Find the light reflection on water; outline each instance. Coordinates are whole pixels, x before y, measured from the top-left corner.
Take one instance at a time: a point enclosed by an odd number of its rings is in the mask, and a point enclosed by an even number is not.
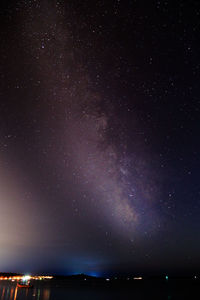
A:
[[[31,299],[36,300],[49,300],[50,298],[50,288],[44,288],[42,289],[38,287],[39,288],[18,288],[16,285],[16,283],[12,284],[6,283],[1,285],[0,286],[0,300],[27,300]]]
[[[172,299],[175,300],[192,299],[190,300],[197,299],[195,294],[198,294],[200,300],[200,282],[189,280],[167,282],[163,281],[150,281],[137,283],[130,287],[126,286],[121,287],[115,286],[94,286],[90,285],[86,286],[69,284],[65,281],[54,281],[50,282],[46,281],[33,281],[33,288],[21,288],[16,286],[16,282],[6,281],[0,281],[0,300],[65,300],[63,299],[73,300],[128,300],[132,299],[137,300],[157,299],[168,300]]]

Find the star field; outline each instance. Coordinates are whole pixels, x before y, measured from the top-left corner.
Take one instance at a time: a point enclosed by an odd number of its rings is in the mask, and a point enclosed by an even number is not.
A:
[[[199,236],[200,191],[198,183],[199,173],[199,79],[200,75],[199,42],[199,22],[200,6],[197,1],[186,2],[182,1],[114,1],[1,1],[1,38],[0,131],[0,197],[1,201],[0,220],[0,268],[5,271],[37,272],[42,271],[62,273],[95,272],[99,274],[117,272],[177,272],[183,269],[190,271],[198,267],[200,241]]]

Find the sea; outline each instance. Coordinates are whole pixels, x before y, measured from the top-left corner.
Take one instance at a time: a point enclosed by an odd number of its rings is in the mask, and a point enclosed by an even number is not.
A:
[[[31,288],[18,288],[16,282],[8,281],[0,281],[0,300],[105,300],[109,299],[118,300],[148,300],[152,299],[167,300],[181,300],[188,299],[186,300],[200,299],[200,280],[191,280],[184,279],[180,280],[167,280],[169,281],[151,280],[145,281],[127,285],[121,285],[119,284],[113,285],[109,283],[107,285],[99,286],[94,286],[84,285],[86,286],[64,284],[65,282],[53,280],[45,281],[32,281],[33,287]]]

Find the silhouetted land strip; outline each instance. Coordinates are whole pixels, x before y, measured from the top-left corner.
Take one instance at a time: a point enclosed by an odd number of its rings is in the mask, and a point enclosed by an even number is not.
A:
[[[63,299],[64,295],[69,293],[73,295],[77,293],[79,295],[96,295],[94,298],[101,294],[103,299],[129,299],[129,295],[135,299],[168,299],[177,300],[192,299],[200,299],[200,278],[196,277],[170,277],[166,280],[165,276],[149,277],[145,277],[141,280],[134,280],[133,276],[127,277],[117,277],[107,278],[102,278],[90,276],[83,274],[78,275],[66,276],[54,276],[54,278],[50,280],[33,280],[31,281],[36,291],[40,289],[45,291],[49,289],[53,295],[62,294],[62,297],[56,296],[59,299]],[[16,286],[16,282],[8,280],[0,282],[0,285],[12,286]],[[3,273],[8,277],[12,275],[9,273]]]

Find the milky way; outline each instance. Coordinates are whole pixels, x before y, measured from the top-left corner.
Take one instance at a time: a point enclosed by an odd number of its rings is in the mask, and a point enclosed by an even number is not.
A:
[[[55,16],[53,7],[46,5],[38,8],[40,13],[35,15],[31,11],[34,20],[32,24],[27,26],[32,52],[37,57],[36,66],[38,70],[40,90],[45,94],[39,98],[43,103],[44,114],[48,106],[47,114],[43,120],[48,125],[47,140],[51,139],[57,144],[54,150],[51,143],[53,162],[61,171],[65,185],[69,177],[74,177],[73,181],[77,183],[80,189],[81,196],[80,205],[89,206],[89,210],[97,210],[102,219],[107,218],[108,222],[120,227],[116,231],[132,234],[139,218],[137,210],[139,200],[141,208],[145,201],[144,196],[136,201],[136,182],[140,181],[140,189],[145,191],[147,178],[138,180],[131,176],[127,162],[129,158],[126,149],[126,143],[119,119],[114,129],[111,124],[111,119],[116,119],[114,110],[109,103],[109,99],[105,101],[97,91],[93,92],[87,72],[78,57],[73,41],[77,37],[69,35],[67,26],[63,28],[65,14],[63,14],[62,9],[57,3],[56,7],[57,15]],[[118,135],[117,143],[111,140],[112,130]],[[137,163],[138,172],[144,174],[144,169]],[[41,24],[43,14],[47,14],[45,24]],[[72,202],[69,195],[65,202]],[[80,210],[74,203],[75,212]],[[105,108],[100,108],[104,102]],[[39,34],[36,33],[39,26]]]

